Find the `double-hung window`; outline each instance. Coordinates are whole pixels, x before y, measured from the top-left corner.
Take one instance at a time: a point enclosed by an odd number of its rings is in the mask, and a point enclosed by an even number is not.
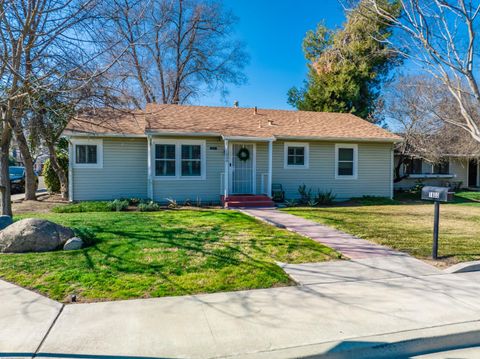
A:
[[[159,140],[154,142],[154,162],[155,178],[160,179],[205,179],[206,166],[205,155],[205,141],[189,140]]]
[[[284,168],[289,169],[307,169],[309,165],[309,144],[307,143],[286,142],[284,145]]]
[[[155,144],[155,176],[168,177],[176,177],[176,144]]]
[[[73,166],[77,168],[103,168],[103,140],[91,140],[87,139],[85,140],[72,140],[73,148]]]
[[[335,149],[336,153],[335,154],[336,161],[335,166],[335,179],[356,179],[358,171],[358,145],[340,144],[336,144]]]
[[[197,177],[201,176],[201,145],[187,145],[181,144],[181,176],[190,177]]]

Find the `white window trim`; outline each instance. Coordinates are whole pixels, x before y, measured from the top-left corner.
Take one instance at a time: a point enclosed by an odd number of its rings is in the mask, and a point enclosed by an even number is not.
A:
[[[358,145],[356,144],[335,144],[335,179],[342,180],[354,180],[358,179]],[[353,159],[353,175],[338,175],[339,152],[340,149],[352,149],[354,150]]]
[[[284,145],[284,169],[308,169],[309,167],[309,143],[303,142],[285,142]],[[304,165],[288,165],[288,148],[291,147],[304,147],[305,158],[304,161]]]
[[[72,155],[73,163],[73,168],[97,169],[103,169],[103,139],[70,139],[73,147]],[[97,163],[94,164],[90,163],[76,163],[76,152],[77,154],[76,148],[77,145],[97,145]]]
[[[151,149],[152,171],[153,179],[156,181],[183,180],[206,180],[206,140],[187,140],[157,139],[153,139]],[[201,176],[181,176],[181,145],[200,145],[201,149]],[[155,151],[156,145],[162,145],[160,144],[171,145],[175,145],[175,176],[156,176],[155,171],[155,162],[156,164]]]

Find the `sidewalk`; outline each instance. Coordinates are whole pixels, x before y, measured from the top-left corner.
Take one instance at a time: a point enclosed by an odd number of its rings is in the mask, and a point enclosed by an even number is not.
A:
[[[406,254],[388,248],[353,236],[310,220],[283,212],[276,209],[265,208],[259,209],[251,209],[249,208],[240,210],[246,214],[274,225],[297,233],[310,238],[323,244],[340,252],[345,256],[352,259],[361,259],[386,256],[406,256]]]
[[[42,298],[20,300],[16,309],[4,308],[3,288],[1,293],[0,326],[3,330],[0,343],[0,352],[32,357],[32,348],[41,345],[35,357],[88,358],[109,355],[120,359],[129,357],[177,358],[251,357],[272,358],[289,358],[324,353],[332,353],[353,348],[366,347],[416,338],[420,336],[454,334],[476,332],[475,339],[480,343],[480,280],[478,273],[463,274],[444,274],[424,276],[406,276],[368,281],[356,280],[270,289],[191,296],[85,304],[66,305],[47,335],[47,328],[60,310],[60,306],[41,304]],[[454,343],[462,342],[459,336]],[[43,343],[39,338],[45,336]],[[16,315],[8,315],[13,311]]]

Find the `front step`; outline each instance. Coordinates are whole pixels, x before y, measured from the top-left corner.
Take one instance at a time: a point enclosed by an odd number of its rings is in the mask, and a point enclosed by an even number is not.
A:
[[[226,201],[222,195],[221,201],[225,208],[239,208],[246,207],[250,208],[255,207],[274,207],[274,203],[268,196],[262,195],[231,195],[233,196],[228,196]]]

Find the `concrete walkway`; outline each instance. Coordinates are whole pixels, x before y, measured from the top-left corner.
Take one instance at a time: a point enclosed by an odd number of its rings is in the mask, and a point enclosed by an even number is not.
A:
[[[318,223],[301,217],[282,212],[276,209],[242,209],[242,212],[269,223],[289,230],[308,237],[340,252],[345,256],[352,259],[363,259],[381,256],[406,256],[406,254],[373,243],[353,236]]]

